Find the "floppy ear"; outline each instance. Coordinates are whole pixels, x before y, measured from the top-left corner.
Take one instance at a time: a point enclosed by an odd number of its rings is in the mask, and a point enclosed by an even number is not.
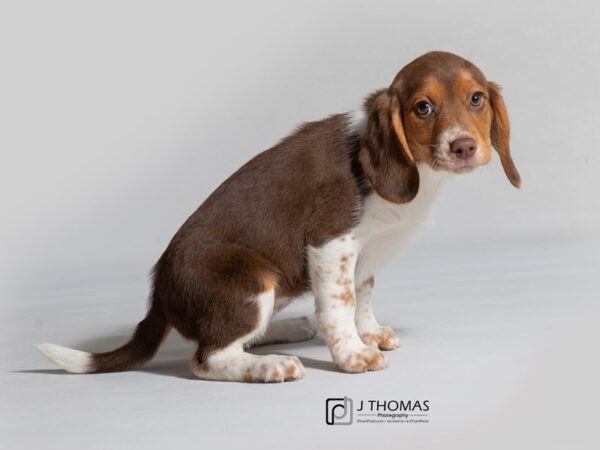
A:
[[[517,169],[511,157],[509,145],[510,131],[510,125],[507,111],[502,97],[500,93],[500,86],[493,82],[489,82],[488,87],[493,116],[491,128],[491,138],[492,144],[499,155],[505,173],[513,186],[519,188],[521,183],[521,179]]]
[[[386,90],[376,94],[374,98],[367,101],[367,125],[361,143],[359,158],[366,175],[375,191],[386,200],[396,203],[406,203],[411,201],[417,194],[419,187],[419,174],[412,154],[407,143],[401,116],[399,101],[396,95],[391,94]]]

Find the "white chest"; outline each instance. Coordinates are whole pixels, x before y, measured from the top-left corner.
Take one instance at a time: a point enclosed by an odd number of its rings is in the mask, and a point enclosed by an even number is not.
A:
[[[404,204],[396,204],[386,201],[376,194],[372,194],[366,199],[359,224],[351,232],[356,238],[359,254],[356,271],[356,281],[360,282],[372,275],[395,254],[428,219],[433,202],[440,187],[448,177],[449,173],[433,171],[427,164],[418,165],[420,177],[420,186],[418,194],[411,202]]]

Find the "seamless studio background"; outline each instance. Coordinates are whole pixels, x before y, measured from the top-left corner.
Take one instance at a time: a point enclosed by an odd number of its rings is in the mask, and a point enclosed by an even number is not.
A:
[[[326,441],[331,448],[365,448],[365,443],[402,444],[409,448],[598,448],[592,429],[599,394],[597,348],[600,203],[599,42],[596,31],[600,7],[594,2],[428,2],[377,1],[273,2],[0,2],[0,189],[2,216],[0,223],[0,445],[15,448],[127,448],[201,444],[209,448],[248,446],[300,448]],[[218,184],[252,156],[276,143],[302,122],[357,108],[369,92],[388,85],[400,68],[424,52],[436,49],[454,52],[475,62],[489,78],[503,85],[512,125],[512,152],[524,182],[520,192],[505,179],[497,158],[487,167],[454,179],[438,198],[433,223],[376,279],[375,310],[381,322],[395,327],[404,347],[390,355],[390,369],[357,377],[335,372],[323,341],[263,348],[259,352],[298,354],[308,369],[306,380],[272,387],[195,381],[187,365],[194,348],[172,334],[153,362],[140,371],[94,376],[65,376],[31,346],[44,340],[87,350],[106,350],[121,343],[144,314],[148,272],[180,225]],[[429,424],[326,426],[324,419],[325,398],[346,395],[358,400],[429,398],[432,410]],[[300,302],[283,315],[311,313],[311,299]]]

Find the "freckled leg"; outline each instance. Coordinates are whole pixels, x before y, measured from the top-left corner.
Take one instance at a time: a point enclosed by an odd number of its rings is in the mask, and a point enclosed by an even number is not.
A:
[[[370,277],[361,283],[356,290],[357,301],[356,314],[356,323],[359,334],[363,342],[368,345],[384,350],[392,350],[398,348],[400,344],[397,336],[391,327],[379,325],[374,316],[371,303],[371,298],[374,285],[374,278]]]
[[[340,370],[347,372],[364,372],[368,370],[381,370],[387,366],[387,361],[383,353],[376,348],[365,345],[359,336],[354,319],[355,318],[356,300],[354,288],[354,271],[357,259],[358,250],[356,242],[351,236],[347,235],[332,240],[318,248],[308,247],[309,268],[312,286],[315,297],[317,326],[320,334],[325,338],[334,360]]]

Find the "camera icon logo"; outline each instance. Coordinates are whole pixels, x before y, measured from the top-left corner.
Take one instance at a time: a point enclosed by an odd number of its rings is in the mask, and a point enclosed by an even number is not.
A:
[[[351,398],[347,397],[341,398],[330,398],[326,399],[326,423],[329,425],[349,425],[353,423],[353,402]]]

